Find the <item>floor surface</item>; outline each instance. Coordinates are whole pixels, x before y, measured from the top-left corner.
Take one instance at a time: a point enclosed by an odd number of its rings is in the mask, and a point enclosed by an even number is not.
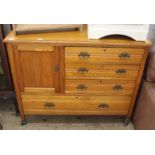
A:
[[[134,126],[131,122],[128,126],[123,126],[122,122],[122,118],[109,116],[108,117],[102,116],[32,116],[27,117],[28,123],[27,125],[22,126],[20,125],[21,121],[20,117],[15,115],[14,105],[13,104],[12,100],[0,100],[0,121],[3,126],[4,131],[5,130],[134,130]]]

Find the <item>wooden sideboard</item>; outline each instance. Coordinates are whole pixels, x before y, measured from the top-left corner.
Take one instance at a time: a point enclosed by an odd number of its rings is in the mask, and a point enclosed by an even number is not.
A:
[[[120,37],[116,37],[97,40],[87,40],[87,30],[85,27],[82,32],[78,31],[66,32],[57,32],[49,33],[20,35],[16,36],[11,32],[4,40],[7,44],[9,59],[19,108],[22,121],[22,125],[26,123],[26,115],[115,115],[124,116],[124,124],[127,125],[130,118],[140,83],[149,48],[151,44],[150,42],[139,42]]]

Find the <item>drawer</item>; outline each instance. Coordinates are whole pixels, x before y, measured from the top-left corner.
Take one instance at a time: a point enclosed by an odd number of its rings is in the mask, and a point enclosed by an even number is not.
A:
[[[54,46],[52,46],[48,44],[20,44],[17,46],[17,50],[22,51],[54,51]]]
[[[65,62],[79,62],[77,61],[83,62],[108,63],[112,63],[129,64],[140,64],[143,58],[144,50],[142,49],[123,48],[98,48],[80,47],[66,47],[65,50]]]
[[[65,93],[67,94],[72,93],[83,94],[87,95],[88,94],[96,94],[109,95],[113,94],[114,95],[130,95],[130,97],[133,93],[133,92],[135,85],[135,81],[131,81],[115,80],[82,80],[66,79],[65,82]]]
[[[46,96],[26,95],[22,95],[23,108],[26,115],[27,114],[62,114],[66,112],[66,114],[82,112],[86,114],[93,113],[93,112],[101,114],[127,114],[130,105],[131,99],[131,97],[125,96],[120,97],[118,96]]]
[[[77,78],[88,79],[113,79],[115,78],[120,79],[118,78],[125,79],[130,79],[135,80],[138,74],[139,68],[139,66],[131,65],[93,65],[95,66],[91,65],[74,64],[72,65],[66,65],[65,73],[65,77],[68,78],[72,78],[79,79]]]

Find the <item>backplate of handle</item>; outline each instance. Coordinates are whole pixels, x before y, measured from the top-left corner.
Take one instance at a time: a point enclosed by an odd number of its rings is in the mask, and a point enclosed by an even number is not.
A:
[[[116,74],[125,74],[127,71],[124,69],[117,69],[116,72]]]
[[[113,87],[113,91],[114,90],[118,91],[123,89],[122,85],[116,85]]]
[[[48,102],[47,101],[44,105],[45,108],[50,109],[54,109],[55,107],[56,106],[52,103]]]
[[[84,84],[80,84],[77,86],[77,90],[78,90],[82,91],[87,89],[87,86]]]
[[[97,107],[102,110],[102,109],[106,109],[109,108],[109,104],[105,103],[102,103]]]
[[[77,71],[80,73],[87,73],[88,71],[88,69],[83,67],[79,68]]]
[[[119,56],[121,58],[130,58],[130,54],[126,52],[122,52],[124,53],[120,53]]]
[[[81,51],[78,56],[80,57],[78,58],[86,59],[84,58],[89,58],[90,56],[90,54],[86,51]]]

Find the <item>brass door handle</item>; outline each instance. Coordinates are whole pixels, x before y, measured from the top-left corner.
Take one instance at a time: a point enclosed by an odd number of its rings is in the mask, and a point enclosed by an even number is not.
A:
[[[98,108],[102,110],[102,109],[106,109],[109,108],[109,104],[105,103],[103,103],[99,105]]]
[[[44,104],[44,107],[48,109],[54,109],[55,107],[56,106],[52,103],[48,102]]]
[[[120,53],[119,56],[121,58],[130,58],[130,54],[126,52],[122,53]]]
[[[116,74],[125,74],[127,71],[124,69],[117,69],[116,72]]]
[[[113,87],[113,91],[114,90],[118,91],[123,89],[122,85],[116,85]]]
[[[88,71],[88,69],[83,67],[79,68],[77,71],[80,73],[87,73]]]
[[[84,51],[80,52],[78,56],[79,56],[79,58],[85,59],[90,57],[90,54],[88,52]]]
[[[87,89],[88,87],[84,84],[80,84],[77,86],[77,90],[83,91]]]

